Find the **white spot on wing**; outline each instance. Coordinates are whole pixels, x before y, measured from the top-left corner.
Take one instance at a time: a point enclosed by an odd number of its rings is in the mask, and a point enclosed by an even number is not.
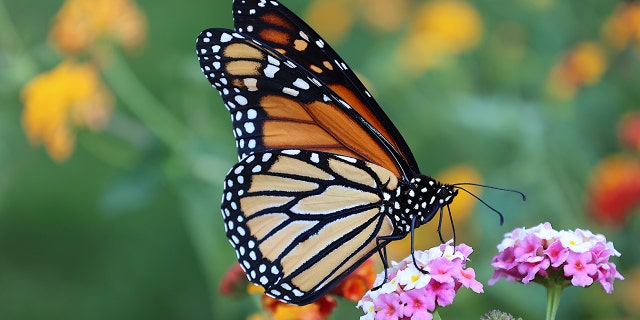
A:
[[[251,122],[245,122],[244,124],[244,128],[246,132],[250,134],[254,132],[255,131],[255,127],[253,123]]]
[[[264,73],[266,77],[270,78],[274,78],[276,73],[280,70],[277,66],[269,64],[264,70]]]
[[[306,90],[310,87],[308,83],[302,79],[298,78],[293,83],[293,85],[301,89]]]
[[[348,157],[347,156],[337,155],[337,157],[348,162],[352,163],[356,163],[358,161],[354,158]]]
[[[280,61],[274,57],[270,55],[268,55],[268,63],[273,65],[278,66],[280,65]]]
[[[285,87],[282,90],[283,93],[293,96],[298,96],[299,92],[300,91],[291,88]]]
[[[222,33],[224,34],[221,34],[220,38],[220,42],[224,43],[228,42],[232,40],[232,36],[231,35],[227,33]]]
[[[300,150],[294,149],[289,149],[285,150],[282,150],[281,153],[289,155],[296,155],[300,154]]]
[[[235,95],[235,100],[238,104],[243,106],[247,104],[248,102],[248,101],[244,96],[238,95],[236,97]]]

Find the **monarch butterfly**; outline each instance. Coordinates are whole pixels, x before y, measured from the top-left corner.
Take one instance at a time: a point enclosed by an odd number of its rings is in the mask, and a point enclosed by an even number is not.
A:
[[[276,0],[233,0],[234,29],[205,29],[197,38],[197,53],[202,71],[213,87],[217,89],[231,115],[239,160],[226,176],[221,207],[227,236],[237,255],[238,261],[251,281],[263,287],[266,294],[284,302],[300,305],[311,303],[327,292],[373,253],[381,252],[388,242],[402,238],[434,217],[437,212],[450,204],[458,192],[456,185],[446,185],[420,173],[417,163],[402,136],[360,81],[333,49],[308,25]]]

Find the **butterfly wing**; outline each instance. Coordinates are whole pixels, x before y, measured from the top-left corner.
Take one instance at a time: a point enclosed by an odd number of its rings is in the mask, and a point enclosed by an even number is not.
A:
[[[219,91],[226,106],[231,113],[238,151],[240,159],[254,152],[260,152],[271,149],[284,149],[288,148],[314,150],[344,155],[368,161],[388,169],[399,177],[406,177],[412,170],[391,143],[374,127],[345,101],[328,88],[314,75],[283,55],[257,40],[227,29],[207,29],[200,34],[197,41],[197,51],[201,67],[208,80]]]
[[[239,32],[251,36],[286,56],[310,72],[350,105],[394,146],[402,156],[402,160],[415,173],[419,173],[419,169],[410,149],[397,129],[354,73],[337,53],[307,24],[288,9],[276,1],[246,0],[234,0],[233,11],[235,29]]]
[[[376,238],[392,234],[393,228],[390,220],[384,213],[385,201],[389,199],[398,182],[393,173],[375,164],[335,154],[303,150],[274,150],[254,153],[244,158],[232,168],[226,178],[222,207],[227,237],[236,250],[239,261],[251,281],[264,287],[267,294],[283,301],[301,305],[312,302],[324,294],[378,249]]]

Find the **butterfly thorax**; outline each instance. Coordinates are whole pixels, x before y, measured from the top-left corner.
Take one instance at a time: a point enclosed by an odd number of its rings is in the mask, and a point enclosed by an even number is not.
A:
[[[451,203],[458,192],[453,186],[441,183],[431,177],[423,175],[419,175],[408,182],[398,184],[395,195],[390,201],[390,205],[387,209],[386,212],[394,224],[394,234],[408,234],[411,230],[411,221],[415,218],[414,229],[430,221],[440,209]]]

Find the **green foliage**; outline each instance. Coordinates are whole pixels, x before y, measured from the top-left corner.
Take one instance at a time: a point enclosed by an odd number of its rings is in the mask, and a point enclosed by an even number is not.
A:
[[[224,272],[236,259],[226,239],[219,210],[222,180],[236,158],[229,116],[217,94],[201,74],[194,51],[195,36],[206,27],[231,27],[231,0],[138,1],[149,22],[146,44],[131,55],[114,53],[115,68],[101,70],[105,83],[114,91],[116,106],[108,126],[101,132],[78,130],[75,153],[64,163],[54,163],[43,148],[31,146],[21,124],[20,89],[36,75],[55,67],[62,59],[49,45],[46,33],[61,1],[0,0],[0,113],[0,319],[243,319],[259,309],[254,301],[232,299],[218,294],[218,285]],[[640,263],[637,247],[638,217],[631,217],[629,225],[617,228],[595,222],[587,211],[587,188],[591,171],[598,161],[621,150],[615,134],[622,113],[640,108],[640,55],[633,46],[621,51],[607,49],[607,69],[596,84],[580,87],[570,99],[553,99],[546,90],[552,68],[565,54],[584,41],[602,41],[600,29],[619,2],[595,0],[572,1],[522,0],[507,2],[487,1],[473,2],[484,23],[481,43],[418,76],[409,77],[393,64],[402,36],[409,32],[410,16],[403,27],[389,33],[372,31],[360,20],[334,48],[372,84],[372,92],[407,140],[425,174],[434,174],[453,164],[466,163],[480,170],[486,184],[517,189],[529,196],[525,204],[511,194],[486,190],[481,197],[505,215],[505,226],[499,226],[493,213],[481,205],[459,230],[457,239],[474,247],[471,266],[477,271],[477,279],[485,283],[491,276],[490,260],[504,232],[548,220],[558,229],[584,228],[607,235],[622,253],[619,269],[623,275]],[[438,311],[443,319],[477,319],[490,308],[506,310],[529,319],[541,319],[544,314],[544,288],[537,286],[524,286],[501,281],[480,295],[461,293],[451,307]],[[558,319],[612,319],[626,315],[618,290],[609,296],[596,288],[565,290]],[[342,300],[332,319],[354,318],[359,315],[352,303]],[[297,12],[303,13],[307,5],[285,0]]]

